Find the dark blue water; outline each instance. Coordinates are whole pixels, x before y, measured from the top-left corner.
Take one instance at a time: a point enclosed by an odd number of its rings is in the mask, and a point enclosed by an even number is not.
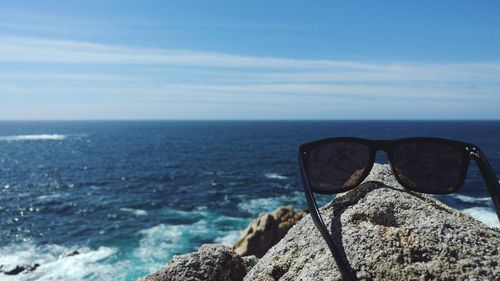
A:
[[[299,144],[316,139],[335,136],[354,136],[367,138],[388,139],[413,136],[434,136],[456,139],[476,144],[485,152],[498,175],[500,168],[500,122],[467,122],[325,121],[317,122],[271,121],[267,122],[239,121],[190,122],[186,121],[144,122],[0,122],[0,263],[5,265],[38,262],[43,265],[33,273],[20,275],[5,280],[24,280],[68,278],[88,280],[103,279],[123,279],[132,280],[159,267],[174,255],[194,250],[202,243],[217,242],[231,244],[237,239],[240,230],[260,212],[272,210],[281,204],[293,204],[297,208],[305,208],[297,165],[297,148]],[[440,197],[446,203],[469,213],[492,225],[499,226],[480,175],[475,165],[471,165],[466,182],[459,195]],[[83,254],[72,257],[65,256],[76,248]],[[385,162],[385,157],[381,154],[378,161]]]

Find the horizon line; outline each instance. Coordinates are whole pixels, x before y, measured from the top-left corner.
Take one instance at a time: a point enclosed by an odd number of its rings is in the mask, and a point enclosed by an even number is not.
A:
[[[318,122],[341,121],[362,121],[367,122],[374,121],[372,122],[383,121],[426,121],[430,122],[437,121],[449,121],[454,122],[458,121],[465,122],[475,121],[494,122],[500,121],[500,119],[480,119],[482,118],[474,119],[419,119],[417,118],[413,119],[409,118],[395,119],[358,119],[340,118],[338,119],[8,119],[0,120],[0,122],[222,122],[220,121],[229,122],[277,122],[275,121],[284,122]]]

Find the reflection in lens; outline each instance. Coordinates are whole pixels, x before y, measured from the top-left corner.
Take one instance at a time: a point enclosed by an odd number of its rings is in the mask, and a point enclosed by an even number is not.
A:
[[[449,193],[460,187],[464,169],[466,164],[465,149],[458,146],[443,143],[429,142],[409,142],[398,145],[393,151],[393,168],[396,175],[406,185],[422,192],[433,193]]]
[[[352,187],[358,184],[362,179],[365,169],[369,162],[370,158],[370,148],[363,144],[351,142],[335,142],[320,145],[313,149],[310,153],[308,161],[308,177],[311,185],[316,191],[331,192],[336,192],[344,188]]]

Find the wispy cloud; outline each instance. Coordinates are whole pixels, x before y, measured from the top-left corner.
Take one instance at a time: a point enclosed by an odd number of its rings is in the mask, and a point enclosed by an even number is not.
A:
[[[469,75],[476,77],[498,77],[497,73],[500,72],[500,63],[452,63],[444,64],[422,63],[382,62],[375,63],[341,60],[312,60],[246,56],[210,52],[181,50],[173,50],[157,48],[145,48],[77,41],[14,37],[5,36],[0,38],[0,61],[11,62],[56,63],[109,64],[126,64],[178,66],[216,67],[239,68],[264,68],[273,69],[280,68],[303,69],[342,70],[348,73],[353,70],[360,71],[370,71],[372,75],[378,73],[408,75],[407,79],[416,74],[421,77],[429,77],[437,75],[456,76],[461,79]]]
[[[392,61],[382,61],[316,60],[250,56],[200,51],[137,47],[77,41],[7,36],[2,36],[0,40],[0,97],[9,104],[26,101],[29,96],[39,101],[43,97],[51,97],[68,105],[82,102],[106,103],[112,100],[127,103],[129,108],[138,104],[171,107],[177,104],[191,103],[210,108],[216,108],[218,114],[222,108],[238,107],[249,108],[248,104],[254,104],[253,108],[269,108],[287,104],[290,112],[303,104],[325,110],[316,117],[328,116],[326,104],[345,105],[344,112],[363,106],[410,102],[414,104],[414,108],[406,104],[404,108],[418,110],[432,103],[432,108],[444,107],[452,103],[457,108],[479,108],[478,104],[483,103],[487,107],[500,101],[500,62],[482,63],[423,63]],[[281,107],[278,112],[287,111]]]

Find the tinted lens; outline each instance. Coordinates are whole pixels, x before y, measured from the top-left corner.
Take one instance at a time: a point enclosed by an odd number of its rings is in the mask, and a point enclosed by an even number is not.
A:
[[[333,142],[319,145],[312,150],[309,155],[308,166],[308,176],[310,184],[315,191],[324,192],[337,192],[345,188],[356,186],[362,179],[363,174],[369,163],[370,159],[370,148],[364,144],[352,142]]]
[[[392,161],[393,169],[399,179],[408,186],[422,192],[431,193],[449,193],[459,188],[462,183],[468,162],[466,156],[465,148],[459,145],[431,142],[416,142],[414,143],[404,143],[396,146],[393,151],[393,157]]]

